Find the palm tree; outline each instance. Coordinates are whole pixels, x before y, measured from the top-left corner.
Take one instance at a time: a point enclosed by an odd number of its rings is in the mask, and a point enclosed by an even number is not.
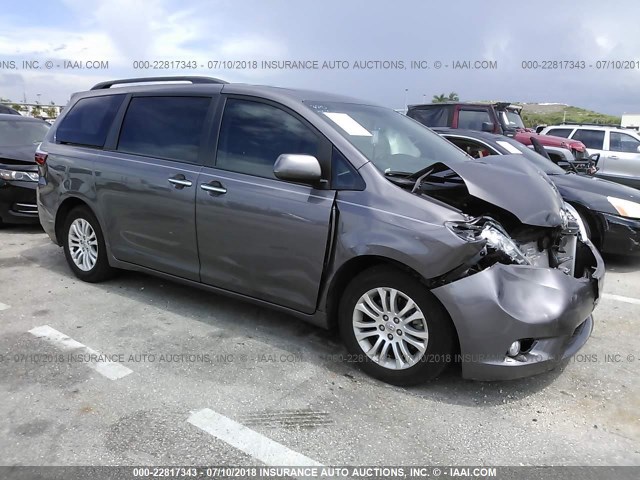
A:
[[[434,95],[432,99],[432,103],[442,103],[447,101],[449,99],[444,95],[446,94],[441,94],[439,95]]]
[[[458,101],[460,100],[458,94],[454,92],[451,92],[448,97],[447,100],[450,101]]]

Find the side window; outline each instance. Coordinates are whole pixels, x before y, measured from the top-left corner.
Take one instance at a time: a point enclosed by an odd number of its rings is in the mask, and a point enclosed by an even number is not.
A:
[[[490,150],[483,145],[472,141],[472,140],[455,137],[444,137],[452,143],[463,150],[467,154],[476,159],[496,154],[496,152]]]
[[[61,121],[57,128],[55,135],[56,143],[71,144],[102,148],[114,118],[124,98],[123,94],[110,95],[90,97],[79,100]]]
[[[581,141],[588,149],[592,149],[601,150],[603,149],[604,138],[605,132],[601,130],[577,129],[572,138],[572,139]]]
[[[553,128],[555,129],[551,129],[545,134],[547,135],[568,138],[571,133],[573,129],[567,128]]]
[[[121,129],[117,150],[123,152],[196,164],[198,163],[198,154],[206,117],[211,100],[207,97],[133,97],[128,107]]]
[[[365,184],[361,177],[355,169],[341,153],[334,147],[332,152],[331,181],[331,188],[335,190],[364,190]]]
[[[482,129],[482,124],[485,122],[491,122],[491,117],[487,111],[477,110],[468,110],[460,109],[458,115],[458,128],[463,129],[479,130],[480,132]]]
[[[410,110],[408,114],[409,117],[414,119],[426,126],[433,127],[447,127],[451,125],[451,115],[453,108],[444,106],[441,108],[432,108],[422,109],[418,108]]]
[[[312,155],[318,157],[320,144],[318,136],[306,125],[290,114],[274,106],[256,102],[238,99],[228,99],[226,103],[219,136],[216,163],[216,168],[263,177],[274,178],[273,166],[279,155],[287,153]]]
[[[640,153],[638,149],[640,146],[640,141],[630,135],[622,133],[616,132],[610,132],[610,146],[609,150],[613,151],[631,153]]]

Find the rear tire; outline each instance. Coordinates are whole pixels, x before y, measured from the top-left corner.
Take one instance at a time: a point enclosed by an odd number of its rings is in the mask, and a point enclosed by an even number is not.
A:
[[[447,312],[428,289],[414,277],[396,268],[385,266],[379,266],[363,271],[350,282],[341,299],[339,309],[339,325],[341,336],[352,359],[368,374],[387,383],[404,386],[418,384],[435,378],[452,362],[456,339],[455,330]]]
[[[75,276],[86,282],[95,283],[103,281],[113,277],[116,272],[109,264],[103,235],[98,220],[87,206],[78,206],[69,212],[64,223],[62,240],[65,256],[69,265]]]

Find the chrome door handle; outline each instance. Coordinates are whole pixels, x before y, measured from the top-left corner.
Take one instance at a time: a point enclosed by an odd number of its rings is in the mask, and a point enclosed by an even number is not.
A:
[[[616,156],[609,156],[610,159],[617,159],[620,157]]]
[[[212,193],[221,194],[225,194],[228,190],[219,183],[220,182],[216,182],[215,181],[216,185],[208,184],[201,184],[200,187],[203,190]]]
[[[184,175],[180,174],[175,176],[168,179],[169,182],[178,188],[190,187],[192,186],[192,182],[184,177]]]

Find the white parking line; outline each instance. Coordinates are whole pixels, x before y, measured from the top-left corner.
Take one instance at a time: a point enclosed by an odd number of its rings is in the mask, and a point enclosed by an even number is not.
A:
[[[99,357],[100,353],[71,338],[47,325],[43,325],[29,330],[29,332],[36,337],[41,338],[63,349],[68,350],[82,349],[82,353],[92,355]],[[132,373],[132,370],[119,363],[115,362],[99,360],[92,361],[90,357],[90,361],[86,362],[89,367],[92,368],[102,375],[112,380],[116,380]]]
[[[238,449],[269,466],[321,466],[323,465],[301,454],[296,452],[273,440],[207,408],[191,413],[187,421],[193,425]]]
[[[605,293],[601,296],[604,298],[618,301],[633,304],[640,305],[640,299],[612,294]]]
[[[5,304],[0,302],[0,311],[5,310],[11,308],[11,306],[7,304]]]

